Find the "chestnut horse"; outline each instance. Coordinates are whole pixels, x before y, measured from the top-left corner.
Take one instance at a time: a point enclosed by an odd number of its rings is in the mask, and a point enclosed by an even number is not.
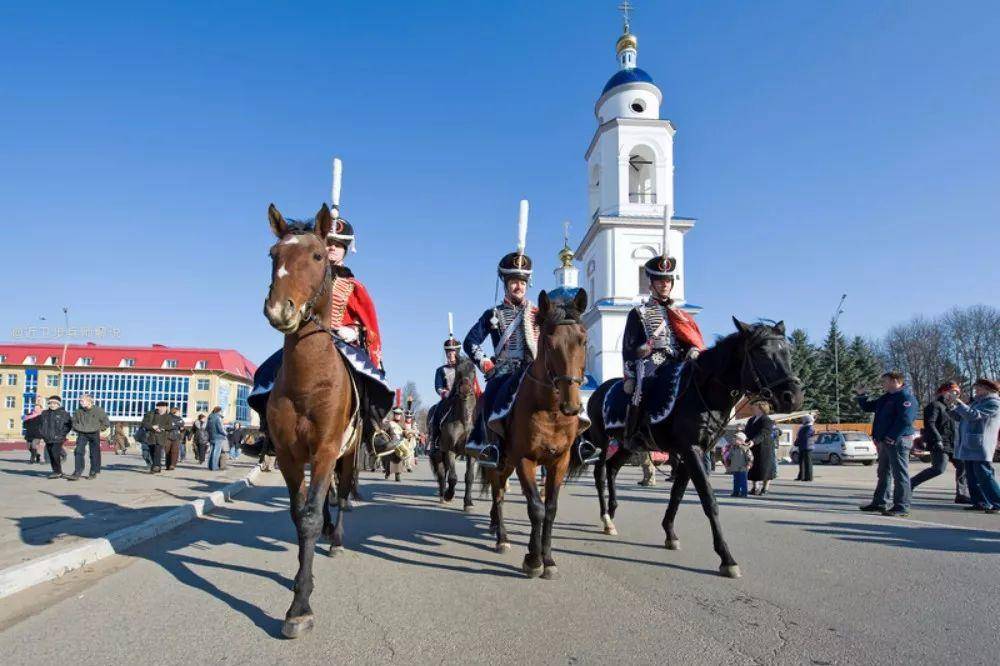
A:
[[[439,487],[439,496],[442,503],[453,501],[457,484],[456,455],[464,453],[465,444],[472,430],[477,397],[476,384],[476,369],[474,363],[466,357],[459,356],[455,368],[455,374],[452,392],[437,405],[437,410],[443,410],[440,426],[440,432],[436,443],[437,453],[432,464]],[[474,484],[476,464],[470,456],[466,458],[464,510],[470,511],[474,505],[472,497],[472,488]]]
[[[650,432],[656,450],[666,451],[677,461],[669,503],[662,522],[667,550],[679,550],[679,541],[674,529],[675,516],[688,484],[693,483],[711,527],[714,547],[721,560],[719,571],[723,576],[737,578],[742,574],[723,537],[716,500],[704,464],[704,457],[721,435],[737,402],[745,395],[767,400],[776,410],[790,412],[800,408],[803,398],[801,382],[792,371],[790,346],[785,337],[784,324],[747,324],[733,318],[737,331],[719,341],[684,368],[677,399],[671,412],[664,420],[652,426]],[[617,535],[613,520],[617,506],[615,476],[631,453],[622,446],[609,458],[607,454],[611,437],[604,428],[603,404],[606,395],[618,378],[603,383],[588,400],[588,411],[592,424],[586,436],[601,452],[594,471],[605,534]],[[609,501],[605,504],[604,491],[605,473],[609,486]],[[571,477],[583,471],[583,466],[574,462]]]
[[[291,516],[297,530],[299,566],[293,585],[294,597],[282,627],[283,636],[293,639],[312,629],[314,618],[309,602],[314,585],[312,571],[315,547],[321,532],[331,539],[331,555],[342,549],[344,506],[353,482],[358,425],[351,423],[354,406],[352,379],[328,329],[331,310],[332,277],[325,241],[334,219],[325,203],[316,216],[314,228],[288,224],[273,204],[269,208],[270,228],[279,240],[270,250],[272,265],[271,285],[263,309],[271,326],[284,333],[283,360],[267,404],[267,429],[275,447],[277,461],[289,491]],[[331,523],[328,499],[335,469],[339,507],[336,523]],[[305,477],[306,464],[310,470],[308,484]]]
[[[536,357],[525,373],[513,405],[505,421],[505,452],[499,468],[483,473],[484,486],[488,484],[492,490],[491,531],[495,531],[497,553],[510,549],[502,511],[506,481],[515,470],[527,501],[531,531],[528,551],[521,568],[528,577],[557,578],[558,572],[551,550],[552,531],[557,509],[558,495],[570,464],[572,446],[577,437],[582,409],[580,387],[584,381],[586,334],[580,318],[587,306],[587,293],[580,288],[573,298],[551,300],[546,292],[540,292],[537,317],[539,336]],[[543,502],[536,481],[536,472],[539,465],[545,467],[545,497]]]

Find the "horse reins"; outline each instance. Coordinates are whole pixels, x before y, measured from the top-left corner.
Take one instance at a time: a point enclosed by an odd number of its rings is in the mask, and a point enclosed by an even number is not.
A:
[[[560,382],[582,386],[586,380],[585,376],[559,375],[553,372],[549,366],[548,361],[548,357],[546,354],[544,366],[545,373],[548,378],[548,382],[544,382],[536,377],[531,373],[531,367],[534,367],[535,361],[531,363],[526,374],[528,378],[540,385],[558,391],[558,386]],[[555,326],[573,325],[580,325],[579,321],[571,318],[566,318],[555,323]]]

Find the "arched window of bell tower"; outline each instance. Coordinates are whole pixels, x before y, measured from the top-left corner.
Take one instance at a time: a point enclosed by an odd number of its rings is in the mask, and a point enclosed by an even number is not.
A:
[[[629,182],[629,203],[656,203],[655,164],[655,155],[651,148],[647,146],[641,145],[634,147],[630,153],[628,162]]]

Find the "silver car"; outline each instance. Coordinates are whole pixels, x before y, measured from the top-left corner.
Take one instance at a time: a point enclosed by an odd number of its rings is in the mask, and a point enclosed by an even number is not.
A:
[[[861,462],[865,465],[871,465],[877,458],[877,451],[874,443],[870,436],[863,432],[845,431],[822,432],[816,435],[810,455],[814,462],[824,462],[837,465],[847,462]],[[798,463],[798,449],[792,449],[792,463]]]

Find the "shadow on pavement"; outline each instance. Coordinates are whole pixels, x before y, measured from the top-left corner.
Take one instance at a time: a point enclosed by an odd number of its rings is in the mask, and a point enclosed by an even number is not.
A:
[[[874,543],[906,548],[952,552],[1000,554],[1000,532],[963,528],[951,528],[900,524],[891,522],[879,523],[865,523],[837,522],[820,525],[813,523],[781,520],[768,522],[777,525],[800,527],[811,533],[827,535],[846,541],[858,543]]]

